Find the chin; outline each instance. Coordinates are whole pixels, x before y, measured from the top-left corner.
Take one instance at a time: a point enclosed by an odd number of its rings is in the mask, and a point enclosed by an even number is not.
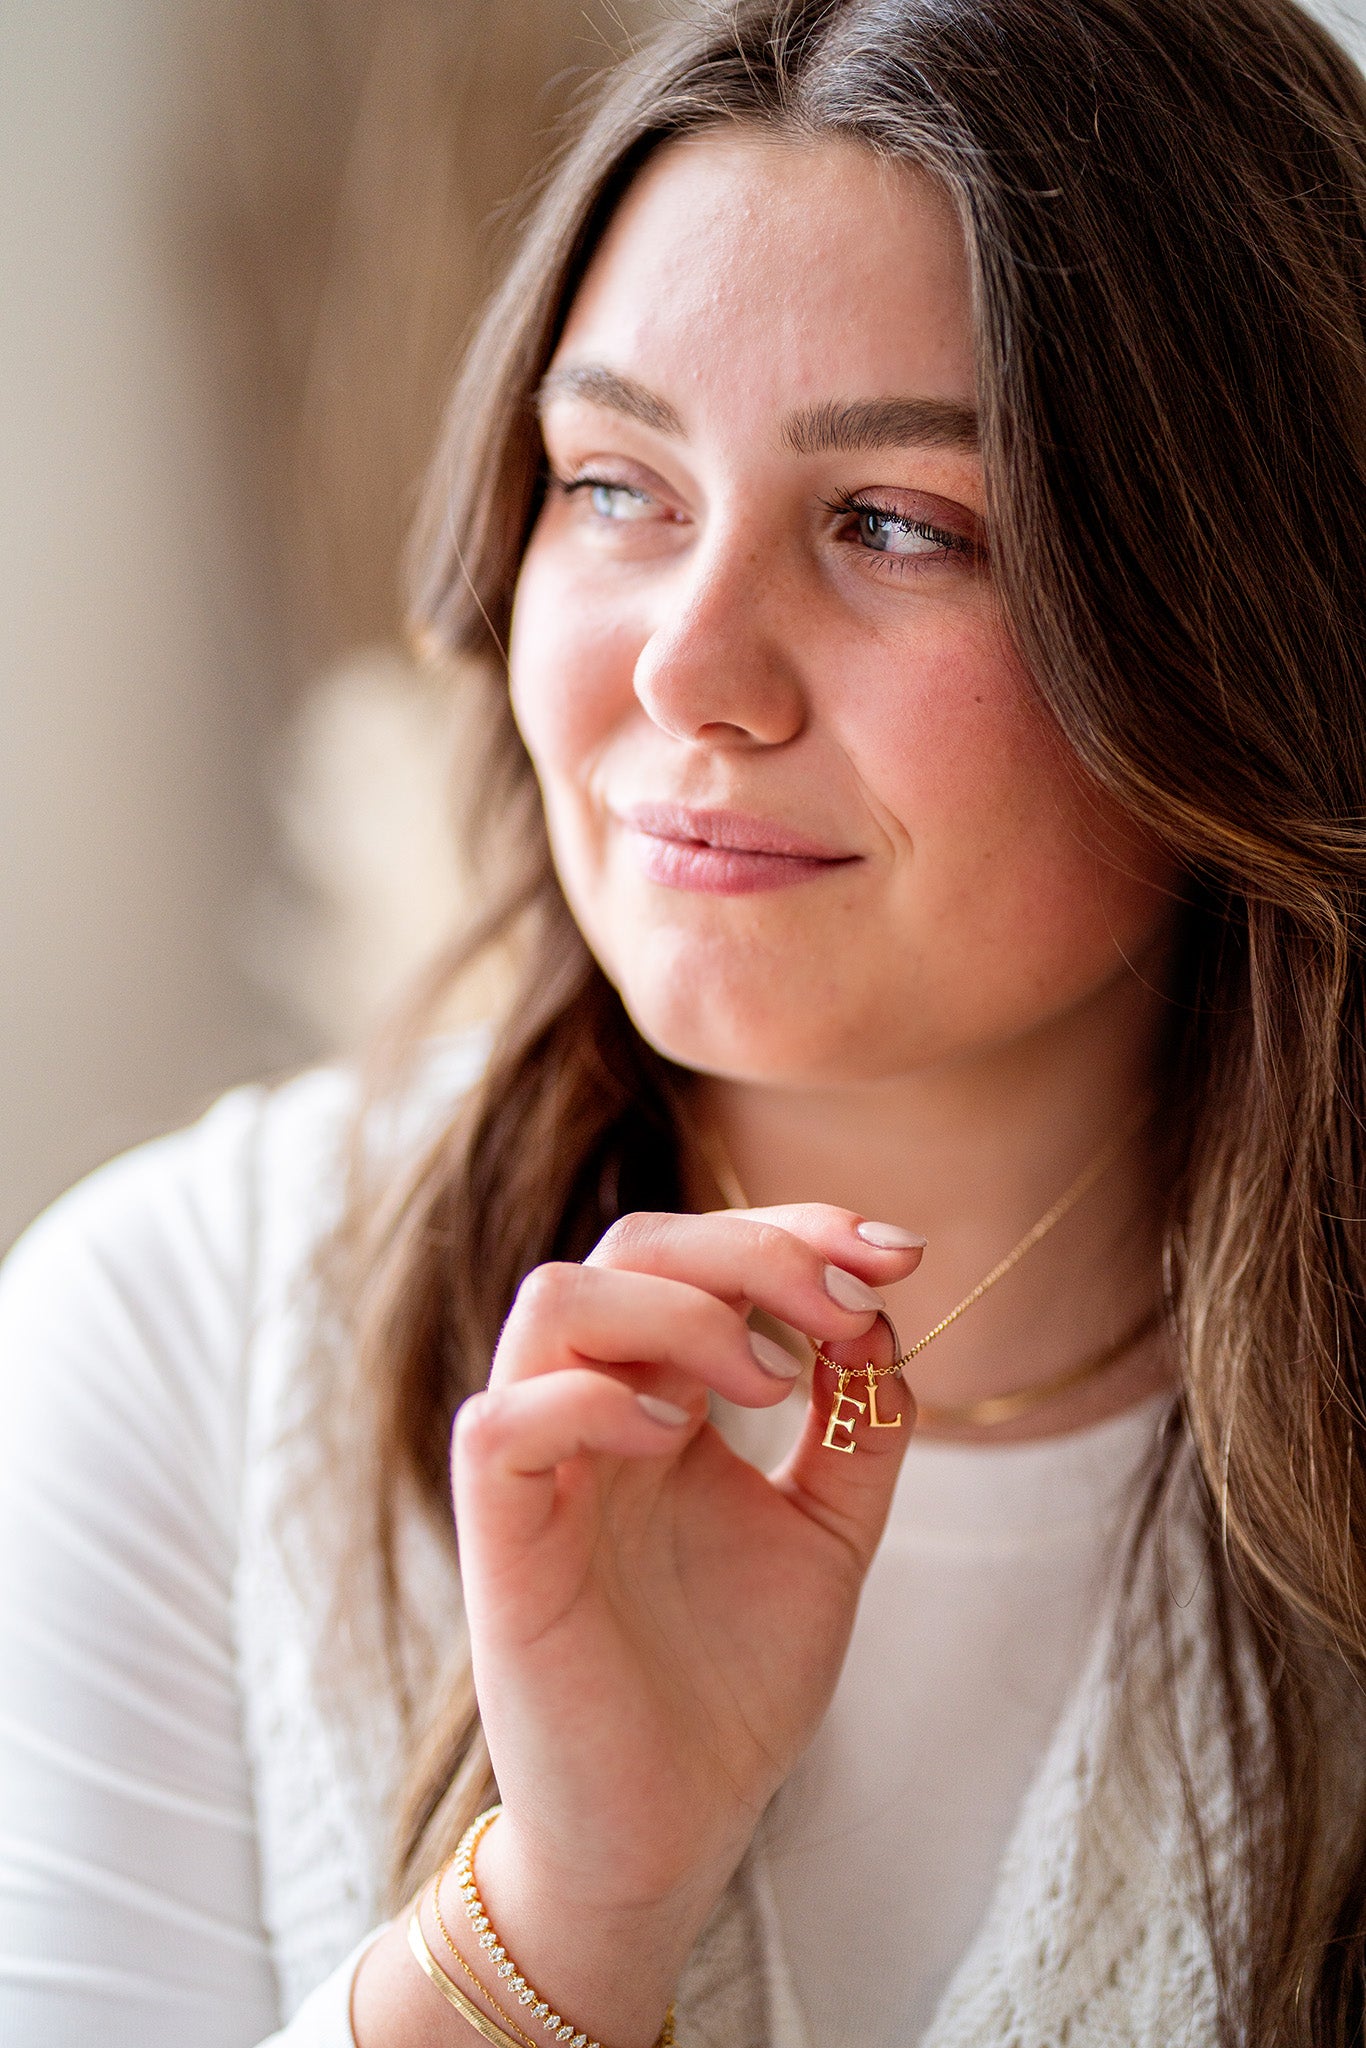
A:
[[[748,918],[738,931],[730,918],[691,921],[595,916],[601,907],[590,900],[574,907],[580,929],[643,1040],[681,1068],[737,1082],[795,1088],[824,1088],[880,1082],[957,1049],[940,1039],[958,1021],[924,988],[919,1001],[898,1000],[881,972],[868,976],[855,966],[864,953],[846,929],[836,942],[827,931]]]
[[[682,1068],[728,1080],[778,1086],[820,1086],[873,1078],[881,1062],[871,1059],[868,1034],[845,1026],[820,1006],[762,992],[714,988],[698,977],[675,976],[664,986],[629,975],[613,978],[635,1029],[655,1050]]]
[[[602,961],[638,1033],[659,1053],[685,1069],[736,1079],[778,1079],[802,1064],[804,1030],[790,998],[752,975],[732,975],[714,956],[704,961],[689,947],[661,962],[647,943],[624,952],[623,959]]]

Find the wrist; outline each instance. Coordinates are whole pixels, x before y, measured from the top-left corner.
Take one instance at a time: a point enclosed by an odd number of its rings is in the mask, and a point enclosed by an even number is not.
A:
[[[575,2031],[610,2048],[654,2048],[688,1954],[715,1901],[700,1888],[642,1903],[595,1897],[580,1872],[547,1868],[543,1858],[530,1853],[508,1815],[502,1815],[485,1830],[475,1852],[475,1881],[488,1927],[481,1932],[469,1918],[457,1868],[448,1871],[439,1893],[442,1915],[462,1954],[497,2003],[546,2048],[554,2038],[537,2006],[543,2001]],[[520,1978],[535,1995],[524,2003]]]

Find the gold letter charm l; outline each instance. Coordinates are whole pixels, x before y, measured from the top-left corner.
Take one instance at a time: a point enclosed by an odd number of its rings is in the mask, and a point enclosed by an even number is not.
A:
[[[868,1392],[868,1417],[870,1426],[874,1428],[900,1428],[903,1418],[899,1412],[893,1419],[884,1419],[879,1416],[877,1408],[877,1383],[874,1369],[870,1364],[866,1369]]]
[[[828,1420],[827,1429],[822,1441],[824,1446],[842,1452],[853,1453],[856,1447],[853,1434],[855,1425],[852,1419],[846,1419],[840,1412],[842,1403],[861,1415],[865,1409],[865,1403],[857,1400],[845,1391],[848,1374],[841,1370],[838,1380],[838,1385]],[[848,1443],[835,1443],[832,1435],[837,1428],[847,1431],[849,1439]]]

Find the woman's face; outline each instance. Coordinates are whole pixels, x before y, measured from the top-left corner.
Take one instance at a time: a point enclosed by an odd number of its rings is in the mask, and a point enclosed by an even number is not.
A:
[[[644,1036],[681,1064],[738,1078],[816,1084],[879,1080],[1020,1041],[1133,976],[1169,924],[1174,877],[1168,863],[1087,779],[1037,703],[1003,627],[990,575],[965,249],[949,204],[930,179],[843,142],[795,143],[719,130],[661,149],[629,190],[577,294],[541,394],[551,485],[518,581],[511,648],[514,712],[540,779],[554,856],[573,914]]]

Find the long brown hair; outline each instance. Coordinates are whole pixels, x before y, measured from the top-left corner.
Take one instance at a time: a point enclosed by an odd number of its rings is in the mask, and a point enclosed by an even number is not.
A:
[[[1366,1790],[1360,1685],[1366,1680],[1366,1243],[1361,1215],[1366,1089],[1366,964],[1361,923],[1366,783],[1366,88],[1338,47],[1289,0],[741,0],[687,14],[618,69],[535,203],[518,260],[487,313],[453,403],[414,560],[420,633],[484,697],[490,752],[480,784],[483,832],[502,819],[509,864],[478,929],[431,974],[430,1002],[477,950],[520,932],[524,971],[479,1086],[398,1189],[357,1190],[338,1244],[349,1341],[363,1397],[375,1539],[396,1616],[398,1503],[411,1494],[449,1532],[446,1447],[455,1406],[485,1379],[498,1330],[522,1274],[545,1258],[579,1256],[621,1210],[679,1205],[678,1073],[641,1041],[570,918],[554,878],[528,763],[511,723],[501,665],[519,559],[541,495],[542,457],[531,400],[568,304],[615,201],[647,154],[667,138],[721,122],[848,137],[936,174],[957,205],[972,268],[994,576],[1028,671],[1082,764],[1170,844],[1191,878],[1174,1075],[1186,1145],[1165,1224],[1169,1288],[1182,1349],[1184,1418],[1211,1504],[1226,1720],[1233,1736],[1259,1712],[1270,1744],[1231,1743],[1243,1819],[1236,1899],[1209,1904],[1229,2041],[1355,2042],[1366,2024]],[[425,1873],[492,1787],[467,1671],[415,1741],[396,1845],[400,1888]],[[1345,1796],[1332,1756],[1351,1759]]]

